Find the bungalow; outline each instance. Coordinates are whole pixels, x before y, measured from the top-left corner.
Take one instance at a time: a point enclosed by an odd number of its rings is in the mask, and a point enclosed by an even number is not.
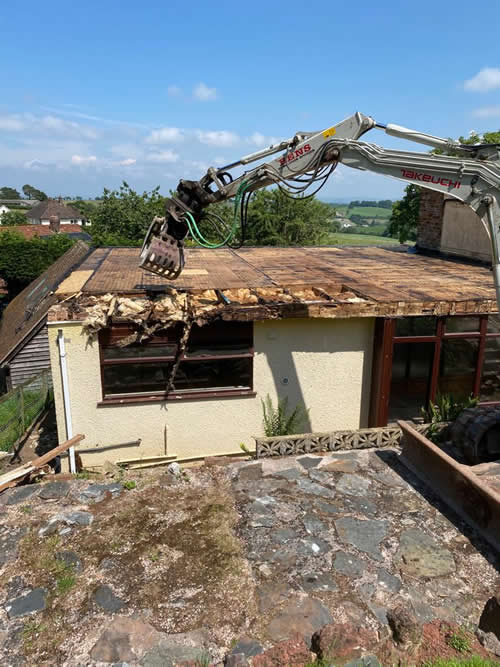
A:
[[[56,289],[48,315],[48,336],[60,440],[65,440],[70,417],[73,433],[82,432],[86,437],[81,456],[84,466],[94,467],[110,461],[160,457],[190,457],[237,452],[241,443],[252,446],[252,436],[262,434],[261,399],[287,396],[291,407],[301,403],[309,410],[303,431],[324,431],[385,425],[397,419],[419,417],[421,409],[439,393],[474,394],[486,403],[500,403],[500,324],[490,270],[477,263],[405,252],[394,248],[296,248],[188,249],[186,269],[174,284],[138,268],[138,248],[101,248],[91,251]]]
[[[49,225],[51,217],[55,216],[59,218],[61,224],[70,224],[83,225],[85,222],[85,218],[78,210],[71,206],[66,204],[59,198],[59,200],[48,199],[41,202],[29,210],[26,214],[28,220],[30,224]]]

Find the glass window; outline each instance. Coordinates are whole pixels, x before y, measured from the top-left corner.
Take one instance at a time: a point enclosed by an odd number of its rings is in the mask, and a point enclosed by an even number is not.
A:
[[[426,406],[429,394],[435,344],[432,342],[426,343],[398,343],[394,345],[392,375],[389,408],[389,421],[394,421],[398,419],[412,419],[416,417],[421,417],[421,408]]]
[[[456,397],[466,397],[473,393],[474,389],[479,343],[479,339],[444,339],[442,343],[438,387],[439,394],[450,394]]]
[[[230,388],[247,389],[251,387],[252,358],[229,359],[213,360],[198,362],[182,362],[175,377],[173,391],[193,391],[207,389],[213,390]]]
[[[103,358],[107,360],[138,358],[159,357],[174,357],[178,346],[174,344],[158,345],[145,345],[133,345],[122,347],[107,347],[103,348]]]
[[[193,326],[183,360],[180,364],[170,391],[174,393],[236,389],[252,389],[253,358],[251,354],[253,346],[253,323],[218,322],[204,327]],[[169,380],[183,327],[170,328],[145,343],[119,347],[116,342],[129,335],[127,328],[120,326],[103,331],[100,339],[102,347],[103,396],[107,397],[146,394],[164,395]]]
[[[418,336],[435,335],[436,329],[437,318],[433,317],[424,316],[422,317],[412,317],[397,319],[396,324],[395,337],[409,336]]]
[[[160,393],[165,390],[172,364],[168,363],[140,363],[138,364],[133,363],[129,364],[103,365],[103,383],[104,395],[116,395],[150,393]]]
[[[487,332],[490,333],[496,334],[500,334],[500,315],[491,315],[491,313],[488,317],[488,323]]]
[[[446,322],[445,329],[446,333],[455,333],[478,332],[480,331],[480,321],[478,317],[447,317]]]
[[[480,401],[500,401],[500,337],[486,338],[485,350],[480,389]]]

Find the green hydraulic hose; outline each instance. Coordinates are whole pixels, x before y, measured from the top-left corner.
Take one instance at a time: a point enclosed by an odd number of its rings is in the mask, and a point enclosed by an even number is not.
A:
[[[243,181],[239,187],[234,200],[234,216],[232,226],[226,238],[221,243],[214,243],[204,238],[192,214],[187,211],[184,216],[190,233],[194,241],[199,245],[206,248],[213,249],[219,248],[227,244],[234,236],[236,232],[238,219],[238,211],[243,193],[249,188],[249,181]]]

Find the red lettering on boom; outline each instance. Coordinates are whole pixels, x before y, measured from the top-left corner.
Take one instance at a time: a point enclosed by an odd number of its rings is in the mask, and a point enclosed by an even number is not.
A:
[[[448,188],[457,189],[461,187],[461,181],[452,181],[451,179],[436,177],[430,174],[421,173],[406,169],[401,169],[402,176],[407,179],[424,182],[430,182],[434,184],[438,184]]]

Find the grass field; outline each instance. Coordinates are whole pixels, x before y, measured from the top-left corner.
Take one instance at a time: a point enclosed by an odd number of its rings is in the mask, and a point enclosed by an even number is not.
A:
[[[378,207],[363,207],[357,206],[353,207],[348,210],[348,205],[336,205],[332,204],[338,213],[339,213],[345,217],[349,217],[350,215],[355,214],[367,218],[382,218],[386,220],[391,216],[392,210]]]
[[[326,245],[366,246],[381,245],[394,245],[400,243],[397,239],[386,237],[369,235],[357,234],[336,233],[332,233],[327,241]]]

